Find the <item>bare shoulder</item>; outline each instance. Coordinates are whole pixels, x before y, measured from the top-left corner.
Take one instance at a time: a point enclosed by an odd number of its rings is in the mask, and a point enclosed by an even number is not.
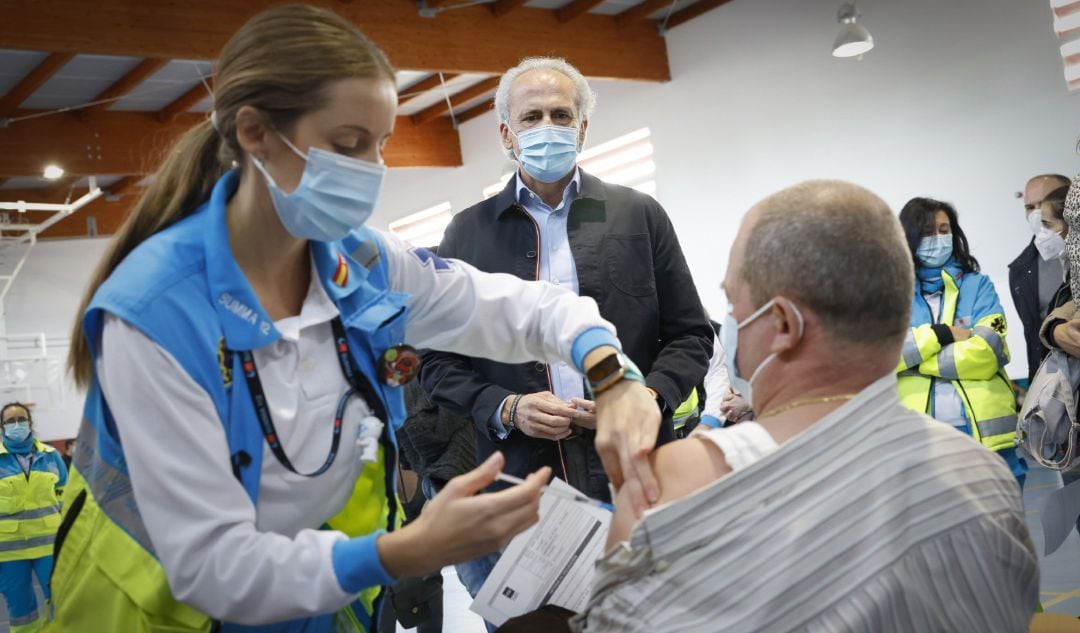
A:
[[[724,459],[722,451],[710,441],[693,436],[660,447],[650,455],[650,462],[660,487],[660,498],[657,503],[662,504],[678,500],[707,485],[731,470]],[[616,511],[609,529],[608,538],[608,548],[619,542],[628,540],[633,527],[638,522],[633,512],[629,484],[622,487],[615,500]]]
[[[660,504],[679,499],[711,483],[731,470],[718,446],[709,440],[696,436],[664,445],[654,452],[651,457],[653,469],[661,488]]]

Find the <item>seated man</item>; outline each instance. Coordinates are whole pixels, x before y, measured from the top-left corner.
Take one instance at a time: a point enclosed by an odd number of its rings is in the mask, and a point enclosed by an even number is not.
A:
[[[1018,486],[1004,461],[955,429],[901,406],[893,370],[907,329],[915,273],[899,224],[883,201],[864,189],[842,182],[816,181],[789,188],[757,204],[744,220],[731,253],[725,286],[732,310],[724,332],[732,385],[749,399],[758,420],[700,433],[661,448],[651,457],[663,492],[659,503],[635,523],[643,508],[628,508],[629,484],[619,491],[607,554],[600,560],[589,605],[569,623],[577,631],[880,632],[1027,631],[1038,597],[1037,558],[1027,532]]]

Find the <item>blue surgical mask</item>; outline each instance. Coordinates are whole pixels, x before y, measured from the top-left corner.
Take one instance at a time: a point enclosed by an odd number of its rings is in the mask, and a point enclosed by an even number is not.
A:
[[[289,148],[307,162],[299,186],[289,194],[283,192],[259,160],[252,156],[253,163],[266,179],[275,209],[282,224],[291,235],[297,238],[325,242],[340,240],[350,232],[362,226],[372,214],[386,171],[386,166],[340,155],[313,147],[305,155],[283,136],[279,135]]]
[[[555,182],[567,175],[576,163],[578,155],[578,128],[549,125],[528,129],[516,134],[510,130],[518,141],[519,149],[517,160],[528,174],[540,182],[549,183]]]
[[[733,314],[733,306],[729,304],[728,310],[721,331],[721,343],[725,356],[725,362],[731,387],[744,398],[755,411],[752,395],[752,386],[765,367],[775,359],[778,354],[774,353],[767,356],[752,373],[749,380],[744,379],[739,372],[736,360],[738,344],[738,331],[746,326],[767,312],[776,303],[774,298],[762,306],[752,314],[741,322],[737,322]],[[803,335],[805,325],[803,317],[797,306],[790,304],[799,321],[799,338]]]
[[[927,268],[941,268],[951,258],[953,250],[953,236],[949,234],[935,236],[922,238],[916,253],[916,257],[923,266]]]
[[[3,427],[4,436],[8,439],[17,442],[21,442],[27,439],[30,435],[30,427],[29,422],[15,422],[17,423],[5,424]]]

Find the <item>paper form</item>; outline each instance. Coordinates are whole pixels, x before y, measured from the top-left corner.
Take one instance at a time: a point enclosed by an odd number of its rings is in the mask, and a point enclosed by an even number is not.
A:
[[[470,607],[478,615],[498,626],[513,617],[527,613],[547,604],[553,604],[577,612],[584,609],[590,596],[596,561],[603,553],[612,514],[604,509],[545,493],[540,500],[540,521],[511,541]],[[557,478],[552,480],[550,487],[573,491],[572,487]]]

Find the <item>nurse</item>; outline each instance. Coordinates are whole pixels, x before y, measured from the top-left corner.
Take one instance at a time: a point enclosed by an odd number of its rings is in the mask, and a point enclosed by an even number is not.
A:
[[[394,72],[383,54],[352,25],[327,10],[295,5],[267,10],[243,26],[223,49],[217,68],[213,120],[194,127],[173,148],[113,243],[90,287],[73,338],[70,367],[88,393],[61,525],[52,584],[57,613],[48,631],[373,631],[383,585],[494,551],[537,520],[540,490],[551,474],[544,468],[518,487],[478,496],[502,468],[500,454],[448,484],[417,521],[403,528],[394,492],[395,430],[405,416],[399,384],[410,377],[414,348],[432,348],[512,362],[571,362],[588,376],[597,395],[598,421],[610,449],[605,461],[636,489],[652,486],[651,472],[641,465],[659,426],[659,412],[594,303],[549,285],[483,273],[365,228],[383,180],[382,149],[392,133],[396,107]]]
[[[33,421],[28,405],[16,402],[4,405],[0,412],[1,439],[0,444],[0,591],[5,601],[12,633],[31,633],[39,630],[41,620],[32,577],[36,577],[47,601],[49,597],[49,580],[53,562],[53,546],[60,520],[61,511],[59,497],[66,482],[67,470],[58,452],[52,447],[37,440],[33,431]]]

